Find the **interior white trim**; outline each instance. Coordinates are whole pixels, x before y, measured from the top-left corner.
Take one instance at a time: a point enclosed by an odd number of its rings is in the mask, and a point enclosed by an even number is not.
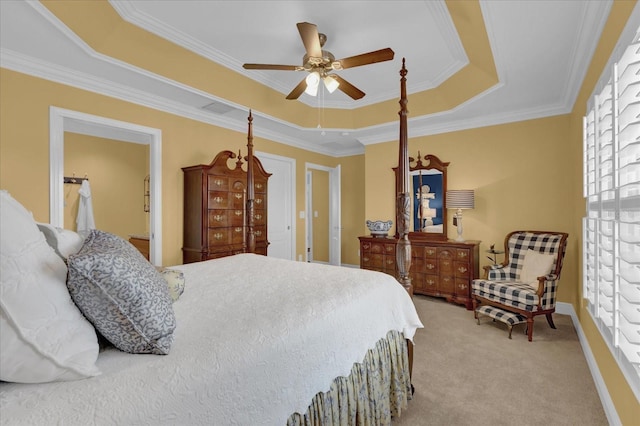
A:
[[[622,424],[614,405],[596,361],[580,322],[572,304],[564,302],[556,302],[556,313],[563,315],[570,315],[573,325],[577,333],[583,352],[591,373],[604,410],[610,426],[621,426]]]
[[[64,203],[63,188],[64,166],[64,132],[68,131],[149,145],[150,183],[150,261],[155,265],[162,265],[162,183],[161,130],[148,127],[51,106],[50,113],[50,222],[53,226],[64,227]]]

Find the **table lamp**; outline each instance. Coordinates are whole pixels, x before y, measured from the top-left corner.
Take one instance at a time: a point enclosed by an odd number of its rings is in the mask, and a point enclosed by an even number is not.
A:
[[[457,209],[454,218],[455,223],[457,226],[457,235],[456,241],[465,241],[462,235],[463,231],[462,222],[462,209],[474,209],[474,190],[448,190],[446,193],[446,207],[452,209]]]

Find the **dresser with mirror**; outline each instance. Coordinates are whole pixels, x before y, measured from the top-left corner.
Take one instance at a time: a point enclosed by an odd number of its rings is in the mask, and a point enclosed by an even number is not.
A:
[[[410,185],[412,193],[411,221],[409,237],[412,257],[410,271],[414,293],[443,298],[451,302],[464,305],[468,309],[473,309],[470,291],[472,279],[479,278],[479,240],[455,241],[447,238],[447,216],[446,199],[448,162],[442,162],[438,157],[431,155],[422,156],[418,153],[417,159],[410,158]],[[398,235],[390,236],[369,235],[360,237],[360,267],[364,269],[377,270],[397,277],[395,249]],[[398,188],[398,169],[393,168],[396,179],[396,188]],[[398,216],[393,223],[398,223]]]

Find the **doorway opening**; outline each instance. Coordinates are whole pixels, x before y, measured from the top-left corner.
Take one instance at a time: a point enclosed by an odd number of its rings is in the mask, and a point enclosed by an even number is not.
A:
[[[340,188],[341,170],[341,165],[334,168],[309,163],[305,163],[305,184],[306,188],[305,215],[307,221],[305,230],[306,252],[306,262],[327,262],[332,265],[341,265],[341,192]],[[324,250],[328,250],[328,257],[322,257]],[[314,186],[314,177],[317,184],[319,180],[321,185]]]
[[[50,222],[53,226],[64,228],[64,190],[63,186],[64,170],[64,133],[69,132],[126,142],[149,145],[149,238],[150,262],[155,265],[162,265],[162,238],[161,231],[162,227],[161,196],[162,180],[161,165],[161,130],[126,122],[106,118],[51,106],[50,111]]]

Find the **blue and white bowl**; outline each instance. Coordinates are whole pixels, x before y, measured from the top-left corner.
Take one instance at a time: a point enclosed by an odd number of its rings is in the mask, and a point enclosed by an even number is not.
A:
[[[378,220],[374,221],[368,220],[367,219],[366,224],[369,230],[373,236],[387,236],[390,229],[393,223],[391,220],[385,221]]]

